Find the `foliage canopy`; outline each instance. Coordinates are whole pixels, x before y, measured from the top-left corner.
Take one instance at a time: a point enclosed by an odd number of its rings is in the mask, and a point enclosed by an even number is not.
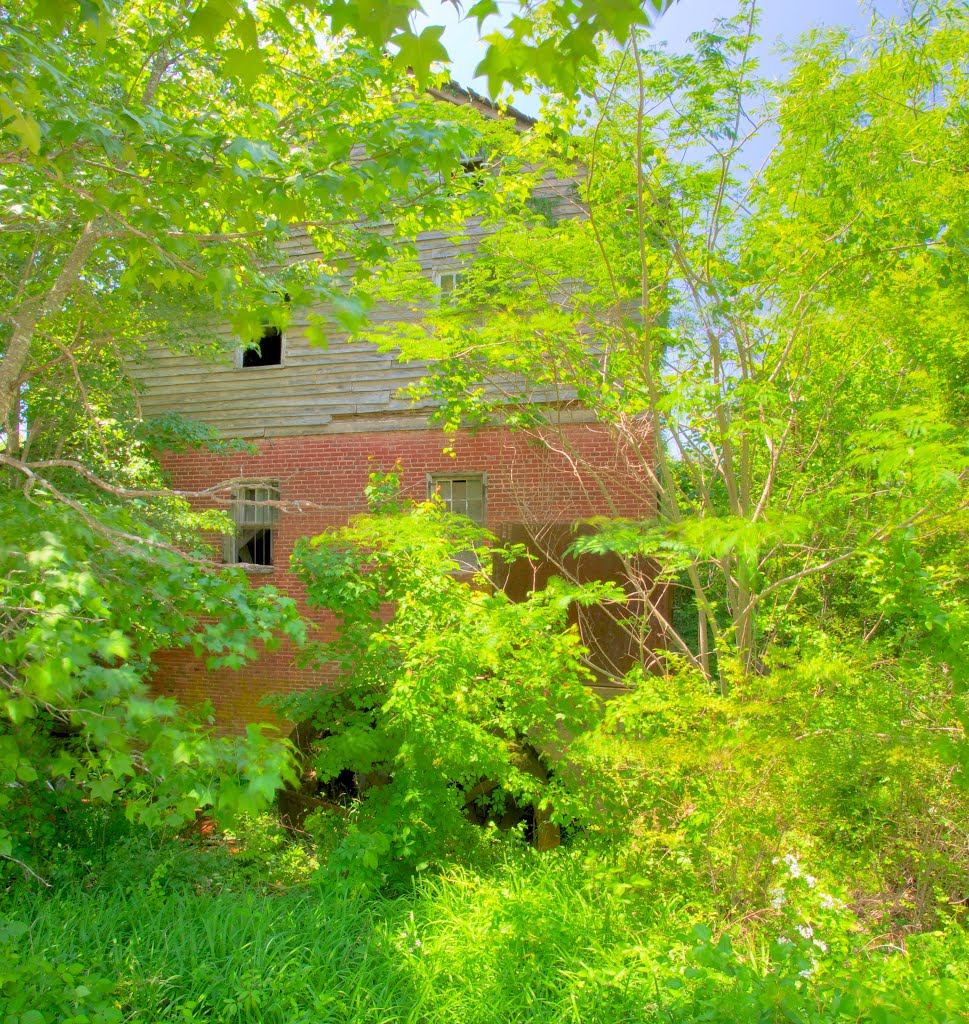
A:
[[[589,216],[550,223],[545,216],[515,217],[481,244],[459,292],[421,330],[408,323],[366,335],[402,347],[405,357],[434,356],[438,361],[424,391],[440,400],[439,422],[448,427],[492,421],[532,431],[554,428],[562,401],[589,409],[614,432],[659,497],[659,518],[643,523],[608,521],[576,547],[619,552],[635,576],[637,556],[656,557],[693,617],[666,625],[666,647],[727,686],[732,675],[761,671],[771,647],[804,644],[829,631],[915,655],[912,627],[927,638],[917,652],[965,682],[966,602],[961,579],[969,454],[965,441],[967,399],[965,193],[966,13],[960,4],[936,3],[904,22],[881,21],[864,40],[833,31],[818,34],[788,52],[789,78],[780,86],[761,82],[751,50],[757,8],[743,3],[739,16],[695,37],[693,54],[673,55],[636,37],[588,75],[585,99],[553,98],[547,106],[548,161],[587,169],[581,193]],[[750,166],[771,132],[777,139],[762,166]],[[398,273],[386,293],[407,300]],[[650,580],[643,579],[640,596],[648,605]]]
[[[174,707],[146,695],[153,651],[189,644],[215,664],[238,666],[253,657],[260,643],[303,634],[293,605],[268,589],[251,591],[241,573],[212,567],[197,532],[227,529],[225,513],[192,510],[187,492],[173,493],[154,459],[160,447],[233,448],[201,427],[176,420],[143,422],[130,372],[153,340],[211,359],[230,359],[235,345],[259,336],[266,321],[283,327],[296,309],[315,308],[309,333],[322,343],[333,324],[358,324],[364,309],[348,294],[348,281],[407,244],[418,230],[489,213],[496,196],[487,190],[457,190],[449,183],[465,152],[485,145],[497,129],[468,111],[435,103],[406,72],[350,35],[334,41],[321,11],[272,3],[226,8],[218,25],[213,4],[193,13],[180,3],[132,3],[69,7],[39,3],[0,13],[0,192],[3,198],[0,256],[3,357],[0,361],[0,510],[3,519],[2,748],[3,806],[30,815],[33,796],[72,780],[100,799],[123,793],[134,816],[164,822],[212,802],[229,811],[231,793],[265,800],[289,773],[287,750],[254,734],[249,745],[205,741],[206,728],[176,720]],[[293,259],[294,231],[310,239],[322,259]],[[16,856],[5,828],[0,854]]]

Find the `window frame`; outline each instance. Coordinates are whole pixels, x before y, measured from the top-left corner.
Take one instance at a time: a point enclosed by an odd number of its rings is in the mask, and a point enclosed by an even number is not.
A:
[[[273,363],[250,366],[244,366],[245,352],[255,346],[249,345],[239,345],[235,351],[234,364],[236,369],[248,371],[269,370],[277,369],[286,365],[287,345],[287,330],[274,324],[264,324],[263,329],[263,337],[269,329],[279,330],[280,340],[280,358],[278,363]],[[262,336],[258,341],[262,342]]]
[[[470,471],[466,472],[436,472],[427,474],[428,501],[433,498],[439,484],[443,482],[466,481],[478,481],[481,485],[481,520],[477,519],[463,512],[454,513],[453,507],[448,506],[448,511],[456,514],[463,515],[481,526],[485,526],[487,517],[487,473],[482,471]],[[444,499],[439,496],[439,500],[444,501],[446,505],[451,499]]]
[[[276,567],[276,548],[280,514],[279,506],[262,503],[281,500],[280,481],[273,479],[255,478],[233,481],[231,488],[231,501],[229,513],[235,527],[234,532],[223,536],[223,564],[242,568],[249,573],[272,573]],[[246,528],[266,529],[269,533],[269,561],[265,563],[244,562],[239,559],[240,533]],[[266,492],[266,497],[239,497],[240,493],[245,491]],[[248,509],[255,513],[250,520],[246,515]]]
[[[467,472],[427,473],[427,493],[429,502],[437,495],[437,499],[443,502],[448,512],[464,516],[482,528],[486,528],[488,508],[488,474],[482,471],[471,471]],[[452,506],[453,498],[443,498],[437,489],[442,482],[468,481],[472,480],[480,482],[481,519],[477,519],[466,512],[455,512]],[[480,572],[483,566],[481,558],[475,548],[457,553],[453,556],[458,565],[457,572]]]
[[[448,305],[453,294],[467,274],[466,270],[462,268],[447,268],[433,271],[433,282],[438,290],[438,303],[442,306]],[[452,279],[450,288],[444,289],[444,278]]]

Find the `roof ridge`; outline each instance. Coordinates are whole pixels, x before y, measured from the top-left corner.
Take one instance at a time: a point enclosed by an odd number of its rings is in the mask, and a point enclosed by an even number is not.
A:
[[[443,86],[433,87],[428,87],[427,92],[432,96],[443,101],[461,105],[468,103],[485,108],[490,114],[500,116],[510,116],[523,125],[532,126],[538,123],[537,119],[522,112],[512,105],[502,105],[469,87],[465,87],[450,78]]]

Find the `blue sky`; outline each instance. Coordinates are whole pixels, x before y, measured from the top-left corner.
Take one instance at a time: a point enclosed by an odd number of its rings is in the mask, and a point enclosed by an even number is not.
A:
[[[846,25],[863,31],[869,22],[872,10],[888,16],[901,14],[905,0],[867,0],[863,4],[853,0],[761,0],[761,56],[763,73],[771,78],[782,73],[781,62],[773,51],[778,40],[792,41],[814,26]],[[425,8],[428,12],[428,23],[447,25],[443,40],[452,56],[452,77],[463,85],[471,85],[482,92],[486,91],[484,80],[473,80],[473,72],[482,54],[475,21],[462,23],[451,3],[426,0]],[[715,19],[732,15],[737,9],[736,0],[679,0],[659,21],[654,30],[654,40],[667,42],[672,48],[681,49],[692,32],[712,25]],[[527,113],[537,113],[537,97],[516,97],[516,104]],[[499,1],[499,6],[517,10],[518,4]],[[485,25],[486,32],[498,23],[493,20]],[[465,8],[472,5],[473,0],[465,0]]]

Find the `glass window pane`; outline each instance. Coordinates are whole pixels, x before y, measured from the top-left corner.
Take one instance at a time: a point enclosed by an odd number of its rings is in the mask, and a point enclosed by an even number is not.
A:
[[[483,524],[485,516],[484,481],[482,476],[461,477],[432,477],[429,486],[429,493],[438,496],[448,510],[454,514],[463,515]]]

